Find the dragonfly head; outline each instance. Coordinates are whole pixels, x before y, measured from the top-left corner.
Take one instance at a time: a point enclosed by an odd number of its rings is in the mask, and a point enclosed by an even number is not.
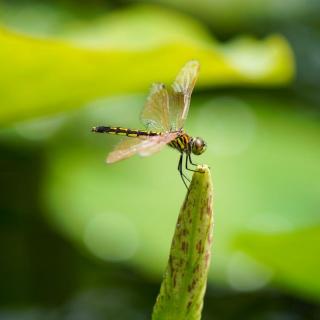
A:
[[[191,140],[191,150],[193,154],[198,155],[202,154],[206,149],[207,145],[205,141],[201,138],[200,137],[196,137]]]

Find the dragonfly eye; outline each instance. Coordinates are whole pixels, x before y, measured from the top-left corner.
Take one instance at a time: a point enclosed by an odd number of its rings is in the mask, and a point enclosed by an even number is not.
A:
[[[196,137],[192,142],[192,153],[196,155],[200,155],[201,154],[205,151],[207,146],[205,142],[202,138]]]

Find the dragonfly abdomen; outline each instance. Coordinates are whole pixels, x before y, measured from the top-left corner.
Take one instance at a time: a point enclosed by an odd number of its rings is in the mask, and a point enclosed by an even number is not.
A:
[[[119,127],[97,126],[99,127],[93,127],[92,130],[94,132],[101,133],[105,133],[118,135],[131,137],[148,136],[156,136],[161,135],[161,132],[150,131],[142,130],[131,129]]]

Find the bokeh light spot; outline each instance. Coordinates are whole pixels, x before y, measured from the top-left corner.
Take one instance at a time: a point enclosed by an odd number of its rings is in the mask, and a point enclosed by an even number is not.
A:
[[[230,285],[233,289],[241,291],[254,291],[266,286],[271,279],[273,272],[268,268],[244,253],[239,251],[233,254],[228,264],[227,271],[227,278]]]
[[[25,121],[17,123],[14,127],[16,133],[26,139],[33,141],[41,141],[49,138],[55,135],[65,122],[66,116],[61,114],[53,117],[44,117]]]
[[[129,259],[134,255],[138,247],[138,234],[135,226],[128,218],[118,213],[102,213],[94,216],[89,221],[84,232],[84,242],[87,248],[96,256],[104,260],[111,261],[120,261]],[[123,237],[119,237],[119,233],[123,235]]]
[[[266,212],[264,213],[258,214],[251,217],[247,224],[246,228],[251,231],[266,233],[272,234],[275,233],[293,231],[295,228],[294,224],[290,221],[286,215],[274,212]]]
[[[208,145],[208,152],[216,156],[231,156],[239,154],[247,150],[247,149],[253,141],[256,133],[256,118],[253,109],[246,103],[238,99],[227,97],[221,97],[209,101],[204,105],[199,113],[196,126],[198,131],[201,132],[204,126],[212,133],[208,136],[213,137],[211,141],[207,141]]]

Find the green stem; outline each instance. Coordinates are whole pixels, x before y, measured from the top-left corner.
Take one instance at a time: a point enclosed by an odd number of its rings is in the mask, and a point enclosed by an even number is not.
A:
[[[187,194],[180,212],[171,246],[170,254],[168,263],[161,287],[153,312],[152,320],[197,320],[201,318],[202,307],[211,255],[212,234],[213,224],[212,201],[212,185],[210,171],[207,166],[198,166],[197,170],[194,174]]]

